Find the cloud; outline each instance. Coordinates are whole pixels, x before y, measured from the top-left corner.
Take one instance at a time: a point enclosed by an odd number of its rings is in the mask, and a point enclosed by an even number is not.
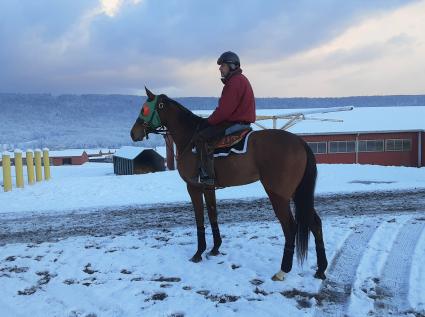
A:
[[[145,83],[152,87],[171,91],[175,96],[202,95],[218,95],[221,88],[215,61],[222,52],[230,49],[239,53],[245,71],[256,84],[258,95],[274,96],[316,94],[318,89],[301,90],[301,83],[320,75],[327,81],[330,73],[337,77],[337,71],[355,70],[354,65],[361,65],[377,61],[388,51],[402,55],[418,41],[418,35],[401,25],[393,26],[400,31],[387,33],[388,26],[379,28],[364,26],[375,30],[374,40],[369,41],[369,31],[355,29],[403,9],[409,1],[394,0],[380,1],[363,0],[342,2],[335,0],[313,2],[305,0],[295,2],[287,1],[238,0],[221,3],[216,1],[176,0],[161,1],[149,0],[77,0],[58,3],[47,0],[28,2],[7,0],[0,4],[0,11],[5,12],[6,19],[0,20],[0,40],[2,47],[0,54],[0,91],[72,93],[131,93],[140,89]],[[319,91],[344,94],[347,88],[339,92],[329,89]],[[329,72],[330,66],[335,72]]]
[[[425,2],[421,1],[378,17],[371,17],[352,27],[333,39],[321,45],[271,64],[259,63],[253,66],[252,71],[257,77],[253,79],[256,87],[265,95],[275,95],[274,91],[280,91],[280,96],[333,96],[356,95],[397,94],[417,94],[424,93],[422,85],[425,79],[425,67],[422,61],[425,53],[425,22],[423,18],[425,11]]]

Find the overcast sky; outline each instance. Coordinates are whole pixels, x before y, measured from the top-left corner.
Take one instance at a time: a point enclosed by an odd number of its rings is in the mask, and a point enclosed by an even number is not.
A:
[[[143,94],[145,84],[153,91],[175,97],[188,96],[219,96],[222,88],[216,61],[221,52],[234,50],[240,57],[243,71],[251,81],[256,97],[310,97],[396,94],[425,94],[425,1],[391,0],[267,0],[51,0],[0,0],[0,92],[45,93],[61,94],[68,93]]]

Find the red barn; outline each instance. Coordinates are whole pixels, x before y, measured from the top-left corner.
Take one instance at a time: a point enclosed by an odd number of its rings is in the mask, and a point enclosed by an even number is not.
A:
[[[310,134],[299,134],[309,145],[315,154],[318,163],[372,164],[392,166],[401,166],[420,167],[425,166],[424,160],[425,154],[425,134],[423,130],[407,130],[403,131],[372,131]]]
[[[409,107],[356,107],[351,111],[342,111],[323,113],[318,109],[306,109],[258,110],[256,115],[295,116],[297,123],[287,130],[298,135],[309,144],[316,156],[318,163],[372,164],[381,165],[420,167],[425,166],[425,131],[425,106],[413,106]],[[259,121],[264,128],[272,128],[272,121]],[[289,120],[278,120],[276,127],[279,128],[287,124]],[[324,112],[330,109],[323,108]]]
[[[89,161],[89,158],[86,152],[87,151],[75,149],[68,149],[70,150],[54,151],[50,151],[49,154],[50,159],[52,163],[52,165],[56,166],[63,165],[81,165]]]
[[[293,118],[296,124],[289,127],[288,131],[299,135],[309,144],[316,156],[318,163],[372,164],[381,165],[420,167],[425,166],[425,106],[397,107],[358,107],[354,105],[354,109],[349,111],[321,113],[321,109],[257,109],[258,126],[254,125],[254,129],[267,128],[280,128],[289,123],[287,119],[279,119],[275,122],[263,118],[273,116],[277,118],[283,116]],[[211,112],[203,111],[202,115],[207,116]],[[323,112],[330,111],[326,108],[322,108]]]

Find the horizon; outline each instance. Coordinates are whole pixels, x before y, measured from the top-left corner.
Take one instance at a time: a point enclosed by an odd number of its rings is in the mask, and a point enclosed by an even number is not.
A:
[[[279,97],[273,96],[259,97],[255,96],[256,99],[336,99],[351,98],[386,97],[404,97],[425,96],[425,91],[424,93],[412,94],[396,94],[374,95],[352,95],[333,97],[335,96],[325,96],[321,97],[315,96],[295,96]],[[40,92],[0,92],[0,95],[39,95],[37,96],[47,95],[55,97],[64,96],[126,96],[143,97],[147,96],[144,94],[132,94],[110,93],[62,93]],[[173,96],[173,98],[215,98],[217,99],[221,97],[217,96]]]

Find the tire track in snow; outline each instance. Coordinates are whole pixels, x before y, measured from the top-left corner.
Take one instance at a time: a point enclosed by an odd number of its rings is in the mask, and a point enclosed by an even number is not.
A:
[[[408,299],[410,274],[413,256],[416,246],[425,227],[425,222],[412,219],[401,228],[390,252],[386,263],[383,269],[381,278],[376,281],[376,294],[378,295],[375,301],[375,308],[379,315],[398,314],[404,315],[408,312],[412,311]]]
[[[327,271],[327,278],[323,283],[316,298],[319,300],[319,307],[316,308],[315,316],[344,316],[347,310],[350,296],[356,276],[356,271],[361,259],[362,255],[367,247],[369,241],[379,225],[379,223],[371,224],[364,224],[360,227],[356,227],[354,232],[350,234],[343,244],[341,248],[332,260],[331,264]]]

